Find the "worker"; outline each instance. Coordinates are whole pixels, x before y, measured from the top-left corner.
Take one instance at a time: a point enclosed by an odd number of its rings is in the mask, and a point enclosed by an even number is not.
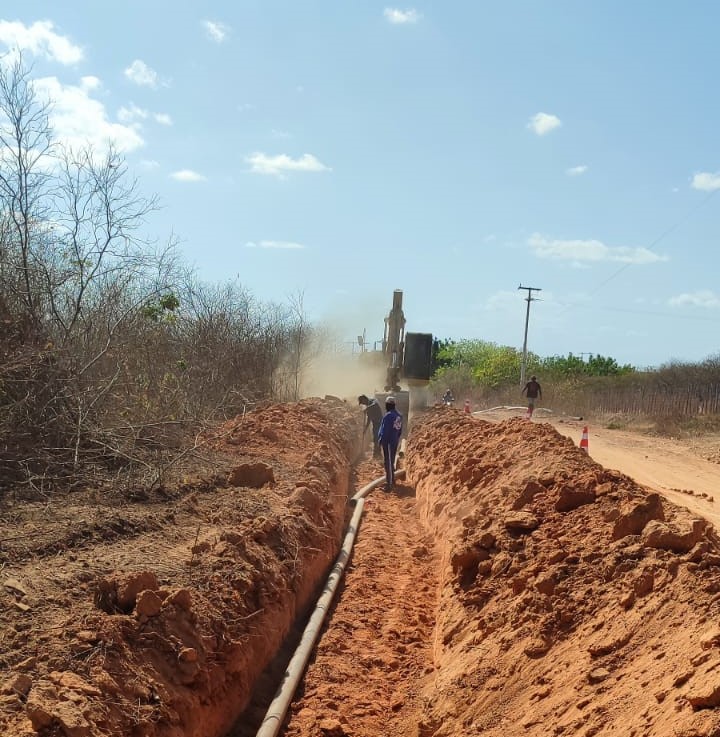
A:
[[[365,422],[363,430],[363,445],[366,431],[371,424],[372,426],[372,434],[373,458],[380,458],[380,450],[378,440],[378,436],[383,415],[382,408],[375,398],[371,399],[362,394],[358,396],[358,404],[365,406]]]
[[[393,488],[395,475],[395,462],[402,431],[403,416],[396,410],[396,401],[394,397],[388,396],[385,401],[386,412],[382,419],[378,435],[378,440],[383,453],[386,482],[384,491],[389,491]]]
[[[542,398],[542,391],[541,386],[537,380],[536,376],[533,375],[523,388],[522,390],[522,394],[526,395],[528,404],[526,415],[526,419],[531,419],[534,411],[536,401]]]
[[[452,392],[449,387],[444,394],[442,399],[443,403],[447,406],[452,406],[455,400]]]

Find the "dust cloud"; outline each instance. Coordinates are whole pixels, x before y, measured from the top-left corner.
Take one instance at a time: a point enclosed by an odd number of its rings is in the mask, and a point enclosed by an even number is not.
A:
[[[303,354],[301,381],[301,394],[303,398],[331,395],[355,402],[359,394],[370,396],[383,392],[386,376],[386,360],[380,349],[385,328],[384,321],[392,306],[393,291],[386,294],[374,289],[370,293],[348,305],[343,294],[336,294],[328,314],[315,326],[312,343]],[[402,389],[413,389],[417,405],[425,406],[431,399],[429,391],[426,387],[408,386],[403,382]],[[361,352],[357,336],[362,337],[368,350]]]
[[[329,395],[348,400],[355,400],[360,393],[371,396],[376,392],[382,391],[385,377],[385,359],[380,351],[352,354],[322,353],[312,358],[303,371],[302,382],[302,397],[313,397]]]

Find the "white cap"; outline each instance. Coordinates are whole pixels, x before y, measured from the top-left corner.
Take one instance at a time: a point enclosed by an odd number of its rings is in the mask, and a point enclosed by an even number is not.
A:
[[[395,404],[396,404],[396,400],[394,396],[387,396],[385,400],[386,403]]]

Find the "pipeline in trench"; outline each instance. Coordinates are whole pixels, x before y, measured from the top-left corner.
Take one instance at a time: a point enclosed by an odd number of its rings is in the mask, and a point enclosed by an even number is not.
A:
[[[376,479],[360,488],[348,501],[352,511],[344,535],[340,550],[310,614],[305,619],[306,623],[302,631],[300,622],[292,629],[273,661],[261,676],[255,689],[256,695],[227,737],[277,737],[282,731],[285,716],[302,679],[333,604],[347,566],[351,558],[365,508],[365,500],[371,492],[385,483],[384,476]],[[274,695],[259,724],[259,713],[263,708],[262,695],[271,692],[274,683]],[[405,479],[405,471],[399,468],[394,475],[397,480]],[[404,447],[398,457],[404,456]]]

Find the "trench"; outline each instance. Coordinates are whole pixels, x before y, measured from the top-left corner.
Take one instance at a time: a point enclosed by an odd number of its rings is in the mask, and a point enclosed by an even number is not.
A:
[[[297,623],[257,685],[250,704],[227,737],[303,737],[320,734],[364,736],[382,734],[417,735],[420,717],[421,687],[432,671],[432,637],[438,585],[433,543],[417,517],[414,488],[402,480],[402,470],[393,492],[386,493],[377,488],[383,479],[364,485],[351,501],[350,511],[360,506],[356,535],[315,642],[308,643],[308,634],[329,584],[321,586],[319,604],[302,621]],[[288,684],[290,673],[297,677],[297,688]],[[286,707],[277,705],[284,697],[292,697]],[[301,650],[306,650],[307,663],[302,660]],[[362,469],[366,478],[370,463]],[[329,580],[337,572],[337,561]]]

